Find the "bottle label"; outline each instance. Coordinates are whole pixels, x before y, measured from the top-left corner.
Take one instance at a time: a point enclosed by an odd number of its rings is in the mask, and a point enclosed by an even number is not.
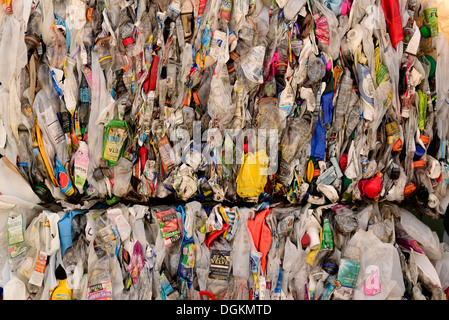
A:
[[[204,15],[203,14],[205,10],[207,0],[201,0],[199,1],[198,10],[198,16]]]
[[[365,274],[368,275],[368,276],[364,283],[364,291],[365,295],[369,296],[373,296],[379,294],[381,291],[381,286],[379,276],[379,269],[377,266],[373,265],[369,265],[366,269]]]
[[[79,88],[79,98],[80,102],[84,103],[88,103],[90,102],[90,98],[89,89],[88,87],[83,87]]]
[[[83,68],[83,72],[90,86],[92,86],[92,73],[90,69],[87,66]]]
[[[62,84],[62,88],[64,96],[64,99],[66,106],[67,109],[73,117],[76,107],[77,103],[74,92],[73,93],[72,88],[70,85],[69,79],[65,79],[64,83]]]
[[[71,299],[70,295],[66,294],[58,293],[57,295],[56,293],[52,299],[53,300],[71,300]]]
[[[332,250],[333,248],[333,243],[332,232],[329,225],[329,220],[327,219],[325,219],[323,223],[323,236],[321,249],[327,249]]]
[[[87,144],[83,141],[79,141],[79,147],[75,153],[74,167],[75,177],[75,185],[81,194],[84,192],[83,188],[87,178],[88,168],[89,162],[88,149]]]
[[[226,240],[231,241],[233,238],[237,230],[239,221],[239,214],[232,208],[224,207],[219,208],[226,217],[227,221],[230,227],[227,231],[226,230],[223,236]]]
[[[181,1],[177,0],[174,0],[170,3],[169,7],[170,9],[179,14],[181,10]]]
[[[195,259],[195,250],[196,246],[193,242],[185,244],[182,248],[181,254],[181,259],[178,270],[178,274],[179,274],[181,278],[185,279],[191,282],[193,279],[193,274]]]
[[[127,130],[123,128],[110,127],[107,132],[106,143],[104,150],[103,157],[106,160],[110,161],[117,162],[120,157],[121,151],[124,141],[127,136]]]
[[[282,290],[282,283],[283,269],[281,268],[280,267],[279,272],[277,282],[275,287],[272,300],[277,300],[281,299]]]
[[[222,4],[220,8],[220,17],[224,19],[229,22],[231,17],[232,5],[232,0],[222,0]]]
[[[226,37],[227,37],[226,33],[218,30],[214,30],[210,45],[210,49],[209,54],[211,56],[216,60],[218,60],[223,54],[224,49],[226,42]]]
[[[122,214],[120,209],[111,209],[107,211],[108,216],[115,224],[119,233],[122,242],[129,238],[130,235],[132,231],[132,229],[130,225],[123,214]]]
[[[209,274],[208,278],[211,279],[223,281],[227,281],[229,277],[231,262],[230,251],[224,250],[218,250],[212,249],[210,257],[211,266],[210,264]]]
[[[59,185],[61,192],[68,196],[70,196],[74,194],[74,189],[69,177],[65,169],[61,164],[55,155],[55,169],[57,181]]]
[[[165,171],[169,171],[174,164],[174,154],[167,137],[165,136],[158,142],[158,146],[162,163]]]
[[[170,209],[170,210],[159,212],[156,214],[160,229],[161,230],[161,234],[164,239],[165,246],[168,246],[180,239],[180,232],[178,226],[178,222],[176,213],[174,209]]]
[[[41,286],[43,281],[46,267],[47,259],[47,255],[44,251],[40,251],[33,271],[30,278],[29,283],[37,286]]]
[[[341,284],[341,286],[352,288],[354,288],[359,273],[360,267],[360,263],[353,261],[345,259],[341,259],[341,262],[337,279]]]
[[[7,227],[8,239],[8,243],[11,247],[8,252],[11,259],[13,259],[19,256],[25,252],[27,248],[25,245],[20,245],[20,243],[23,243],[25,239],[24,240],[23,221],[23,217],[21,214],[15,217],[9,216],[8,218]]]
[[[315,13],[313,16],[315,22],[316,28],[315,30],[316,36],[319,42],[323,43],[324,45],[328,46],[330,42],[329,31],[329,25],[327,20],[325,16],[321,14]]]
[[[283,91],[280,96],[279,101],[279,107],[282,111],[283,114],[285,118],[290,114],[292,107],[295,101],[295,97],[291,87],[288,83],[286,87]]]
[[[425,20],[427,23],[431,31],[431,37],[435,37],[438,36],[439,31],[438,26],[438,8],[426,8],[428,9],[424,9],[424,14]]]
[[[165,298],[169,295],[174,292],[174,290],[167,278],[164,272],[162,272],[159,280],[161,285],[161,290],[164,298]]]
[[[390,144],[395,143],[399,138],[400,131],[397,122],[393,121],[394,122],[387,123],[385,126],[386,131],[387,135],[387,143]]]
[[[106,281],[90,286],[88,286],[88,300],[112,300],[112,285],[111,281]]]
[[[374,94],[375,90],[370,71],[369,69],[360,64],[358,66],[360,70],[359,71],[359,78],[360,82],[359,87],[360,95],[362,96],[363,100],[367,103],[372,106],[374,103]]]
[[[249,54],[248,58],[244,61],[243,61],[241,66],[246,77],[251,81],[257,83],[263,83],[262,71],[263,67],[263,61],[265,53],[265,48],[262,46],[257,46],[252,49]]]
[[[8,218],[7,225],[8,239],[8,243],[9,245],[13,245],[18,244],[24,242],[23,221],[23,217],[21,213],[20,215],[14,216],[16,217],[10,216]]]
[[[55,143],[57,145],[65,142],[65,136],[59,121],[54,111],[52,106],[48,106],[42,114],[42,118],[44,121],[45,127],[47,128],[49,136],[51,136]]]

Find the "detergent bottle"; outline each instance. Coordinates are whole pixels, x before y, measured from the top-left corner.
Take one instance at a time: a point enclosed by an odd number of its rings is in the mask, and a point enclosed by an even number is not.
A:
[[[51,300],[71,300],[72,298],[72,291],[69,287],[67,283],[67,277],[66,273],[64,269],[61,265],[59,265],[55,272],[56,278],[59,282],[58,286],[54,289],[53,294],[52,292]]]

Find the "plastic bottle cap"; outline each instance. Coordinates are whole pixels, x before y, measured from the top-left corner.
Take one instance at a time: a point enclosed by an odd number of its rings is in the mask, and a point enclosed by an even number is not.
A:
[[[200,106],[200,102],[198,97],[197,92],[193,92],[192,95],[193,98],[195,102],[198,106]]]
[[[396,143],[395,143],[393,147],[393,151],[401,151],[402,149],[402,143],[401,139],[398,139]]]
[[[419,159],[425,154],[426,150],[420,145],[416,145],[415,149],[414,160],[418,160]]]
[[[303,248],[305,248],[309,246],[310,244],[310,237],[306,232],[301,239],[301,244]]]
[[[430,140],[431,139],[427,136],[421,135],[420,136],[421,141],[425,144],[429,144]]]
[[[126,46],[130,44],[134,43],[134,41],[132,37],[128,37],[128,38],[122,40],[123,45]]]
[[[420,161],[414,161],[413,164],[414,168],[419,168],[426,167],[427,163],[426,165],[426,161],[422,160],[418,160]]]
[[[421,33],[424,38],[429,38],[431,34],[430,28],[428,26],[424,26],[420,28]]]
[[[343,153],[340,158],[340,168],[343,172],[345,170],[347,165],[348,159],[348,157],[346,153]]]
[[[405,197],[409,195],[415,191],[416,190],[416,186],[413,184],[409,185],[404,188],[404,195]]]

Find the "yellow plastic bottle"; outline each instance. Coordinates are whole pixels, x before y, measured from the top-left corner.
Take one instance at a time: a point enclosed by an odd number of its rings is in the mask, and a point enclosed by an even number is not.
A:
[[[51,300],[71,300],[72,298],[72,290],[68,287],[67,280],[68,279],[60,279],[58,285],[54,290],[51,297]]]

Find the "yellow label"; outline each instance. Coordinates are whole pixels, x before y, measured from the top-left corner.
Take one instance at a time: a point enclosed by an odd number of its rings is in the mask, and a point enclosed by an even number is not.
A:
[[[118,161],[126,134],[126,130],[122,128],[115,128],[111,127],[108,131],[106,143],[104,150],[103,157],[105,160],[114,161],[114,162]]]
[[[52,300],[71,300],[71,299],[70,295],[66,294],[58,293],[59,294],[55,294]]]

